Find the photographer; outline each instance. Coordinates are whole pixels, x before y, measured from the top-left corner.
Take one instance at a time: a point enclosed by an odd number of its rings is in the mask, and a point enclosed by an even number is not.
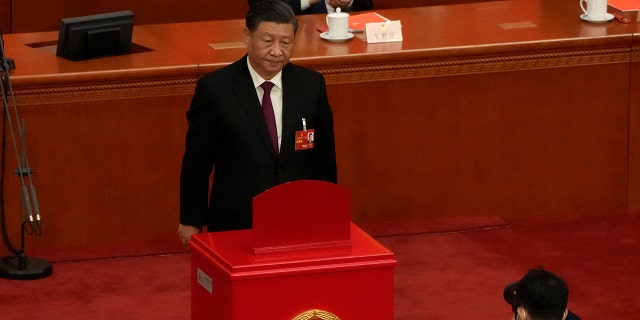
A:
[[[567,283],[559,277],[541,268],[531,270],[518,282],[512,283],[506,286],[503,293],[505,301],[511,305],[515,320],[579,320],[581,319],[567,309],[569,289]]]

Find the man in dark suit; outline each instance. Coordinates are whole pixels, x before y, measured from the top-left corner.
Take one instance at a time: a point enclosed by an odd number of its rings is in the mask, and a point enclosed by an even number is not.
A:
[[[180,222],[178,230],[181,240],[186,244],[194,233],[201,232],[205,226],[211,232],[252,228],[252,198],[264,191],[279,184],[296,180],[312,179],[336,183],[337,179],[332,112],[327,98],[324,77],[317,72],[289,63],[290,53],[294,43],[297,21],[292,8],[278,0],[262,0],[253,5],[247,13],[244,37],[247,55],[230,65],[206,75],[198,81],[187,116],[188,124],[180,181]],[[312,147],[297,145],[295,137],[313,131],[315,139]],[[266,105],[266,100],[273,113],[276,122],[269,129],[270,123],[265,118],[261,105]],[[268,95],[264,95],[263,82],[275,84]],[[213,182],[210,189],[210,176],[213,171]]]
[[[296,14],[314,14],[334,12],[336,8],[341,8],[342,11],[361,11],[374,9],[372,0],[280,0],[290,5]],[[249,4],[250,5],[260,0],[248,0]]]

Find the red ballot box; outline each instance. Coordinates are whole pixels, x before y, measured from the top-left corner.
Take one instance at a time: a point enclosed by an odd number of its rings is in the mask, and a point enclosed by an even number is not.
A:
[[[393,319],[393,270],[397,263],[392,253],[350,221],[350,196],[348,190],[334,184],[307,180],[288,183],[268,190],[254,199],[254,225],[252,230],[204,233],[195,235],[190,243],[192,254],[191,312],[192,319],[241,320],[248,319]]]

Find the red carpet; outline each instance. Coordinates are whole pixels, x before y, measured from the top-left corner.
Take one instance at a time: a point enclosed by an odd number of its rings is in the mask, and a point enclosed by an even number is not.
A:
[[[358,224],[360,228],[369,234],[377,238],[382,237],[400,236],[430,234],[440,234],[462,232],[476,231],[497,228],[508,227],[508,224],[504,219],[496,217],[440,217],[442,218],[419,219],[403,221],[380,221]]]
[[[640,308],[640,289],[636,286],[640,279],[640,217],[637,213],[570,218],[550,218],[526,219],[509,221],[511,227],[472,232],[379,238],[381,242],[394,252],[399,263],[396,274],[395,319],[508,319],[510,308],[502,299],[502,290],[507,283],[518,280],[528,269],[541,265],[566,279],[570,287],[570,299],[569,308],[584,319],[637,319]]]
[[[190,279],[190,256],[186,254],[171,255],[55,263],[51,277],[37,280],[21,281],[0,279],[0,320],[37,319],[47,320],[68,319],[114,320],[127,319],[189,319]]]
[[[487,229],[473,223],[464,228],[457,219],[458,230],[441,230],[429,228],[421,235],[415,224],[408,228],[409,235],[398,235],[402,227],[389,225],[391,232],[379,234],[378,240],[394,252],[398,261],[395,278],[395,319],[411,320],[434,319],[510,319],[510,308],[502,299],[502,290],[507,283],[518,279],[530,268],[541,265],[565,278],[571,287],[570,308],[584,319],[635,319],[640,309],[640,291],[637,287],[640,269],[640,213],[560,218],[549,217],[506,221],[509,227],[502,223],[490,223]],[[26,319],[109,319],[190,319],[189,254],[177,254],[54,263],[54,274],[46,279],[26,281],[0,279],[0,320]],[[433,224],[453,225],[442,220]]]

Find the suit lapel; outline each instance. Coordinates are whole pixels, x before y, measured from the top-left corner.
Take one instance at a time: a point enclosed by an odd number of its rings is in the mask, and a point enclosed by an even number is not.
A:
[[[325,0],[322,0],[312,5],[309,10],[310,10],[310,12],[314,14],[323,13],[327,13],[327,9],[326,5]]]

